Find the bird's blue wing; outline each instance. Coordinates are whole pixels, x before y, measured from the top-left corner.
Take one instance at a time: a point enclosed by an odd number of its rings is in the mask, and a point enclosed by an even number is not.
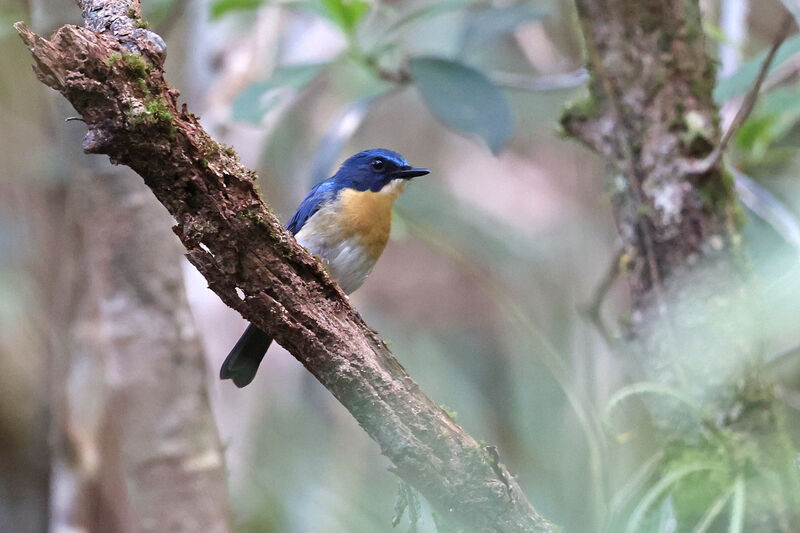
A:
[[[318,211],[323,203],[334,196],[337,191],[337,185],[333,181],[329,179],[318,184],[308,193],[285,228],[295,234],[302,228],[310,217]]]

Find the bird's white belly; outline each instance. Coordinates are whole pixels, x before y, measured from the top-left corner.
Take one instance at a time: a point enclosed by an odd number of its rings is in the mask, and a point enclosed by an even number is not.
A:
[[[331,275],[338,283],[347,295],[359,288],[373,269],[388,240],[391,226],[392,205],[405,184],[392,182],[379,192],[359,191],[348,189],[341,191],[336,199],[329,202],[310,217],[296,235],[297,241],[315,255],[322,259]]]
[[[377,259],[368,254],[365,247],[360,244],[357,236],[343,239],[338,239],[331,235],[315,234],[309,230],[305,232],[301,230],[297,235],[298,242],[312,253],[323,260],[331,276],[340,286],[345,293],[350,294],[361,286],[374,267]]]

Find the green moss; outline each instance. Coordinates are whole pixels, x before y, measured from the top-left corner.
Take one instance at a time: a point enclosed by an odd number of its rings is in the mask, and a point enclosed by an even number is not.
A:
[[[690,43],[704,36],[704,32],[702,26],[702,21],[699,4],[696,0],[684,0],[683,13],[685,23],[684,25],[683,32],[686,40]]]
[[[484,463],[488,463],[487,459],[487,455],[484,449],[485,445],[485,441],[480,441],[479,444],[480,446],[476,448],[475,447],[465,448],[465,454],[468,460],[478,462]]]
[[[218,158],[221,152],[220,149],[219,144],[215,142],[208,136],[204,136],[198,139],[198,143],[202,151],[210,157],[214,158]]]
[[[151,70],[151,66],[147,60],[139,53],[123,53],[121,57],[127,73],[135,79],[144,80]]]
[[[672,43],[674,35],[670,30],[664,29],[659,33],[657,42],[657,46],[659,50],[663,53],[668,53],[671,49]]]
[[[682,152],[688,157],[694,159],[704,159],[714,150],[714,140],[716,136],[716,121],[714,116],[695,110],[690,110],[681,116],[682,122],[676,125],[673,129],[678,135],[683,145]]]
[[[146,110],[157,122],[170,122],[175,118],[169,109],[167,103],[163,97],[158,97],[146,102]]]
[[[716,82],[716,67],[714,61],[707,60],[702,73],[696,71],[690,78],[690,90],[692,95],[700,102],[711,102],[713,92]]]
[[[738,234],[738,231],[743,228],[747,221],[747,217],[746,212],[741,203],[736,198],[728,209],[728,217],[732,226],[732,231],[735,239]]]
[[[575,129],[575,125],[600,117],[603,112],[602,106],[599,104],[597,99],[590,94],[584,97],[568,104],[563,108],[559,122],[559,135],[565,138],[572,137],[572,133]]]
[[[620,272],[624,273],[628,272],[635,259],[631,253],[626,252],[622,254],[621,253],[618,264],[618,268]]]
[[[137,28],[147,29],[150,26],[149,21],[143,18],[139,18],[136,22]]]
[[[137,18],[137,13],[135,9],[131,7],[126,11],[126,15],[130,18]]]
[[[691,81],[690,89],[693,96],[701,101],[707,100],[713,91],[714,85],[714,81],[709,79],[705,76],[694,76]]]
[[[453,410],[446,405],[442,404],[439,407],[446,413],[449,418],[455,422],[457,419],[458,415],[457,411]]]
[[[163,97],[159,96],[145,101],[143,109],[131,115],[130,120],[132,125],[136,126],[141,125],[162,125],[168,127],[170,138],[173,138],[176,134],[176,130],[173,124],[174,115],[172,114],[166,101]]]
[[[636,211],[637,215],[641,218],[650,218],[653,214],[653,210],[649,205],[645,204],[637,205]]]
[[[712,173],[706,176],[702,176],[697,189],[699,197],[704,206],[713,212],[721,213],[727,213],[735,202],[735,188],[733,176],[727,170],[723,170],[718,173]]]
[[[110,55],[106,61],[107,65],[112,67],[122,60],[122,55],[119,53],[114,52]]]
[[[566,122],[579,121],[583,121],[599,117],[602,111],[595,98],[591,94],[587,96],[566,105],[562,113],[561,120],[562,126]]]

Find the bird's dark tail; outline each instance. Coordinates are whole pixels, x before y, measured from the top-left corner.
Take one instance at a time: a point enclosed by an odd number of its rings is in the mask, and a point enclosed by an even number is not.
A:
[[[255,376],[258,368],[272,341],[271,337],[251,323],[242,335],[225,360],[220,370],[220,379],[232,379],[235,385],[240,388],[249,384]]]

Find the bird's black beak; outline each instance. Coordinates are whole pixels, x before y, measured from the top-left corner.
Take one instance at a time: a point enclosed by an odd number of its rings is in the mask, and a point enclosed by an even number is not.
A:
[[[392,177],[396,179],[410,179],[412,178],[426,175],[430,173],[429,169],[419,168],[415,168],[408,166],[401,168],[394,172]]]

